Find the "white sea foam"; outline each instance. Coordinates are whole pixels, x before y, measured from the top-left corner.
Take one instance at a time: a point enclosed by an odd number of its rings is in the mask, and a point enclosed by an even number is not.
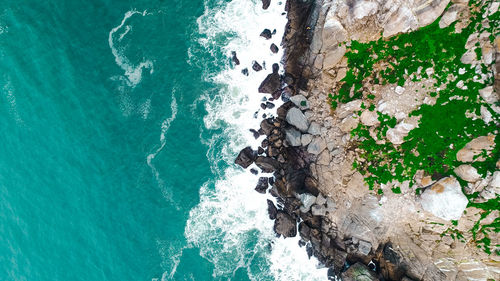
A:
[[[153,162],[156,156],[162,151],[166,144],[166,135],[172,123],[176,119],[178,109],[174,91],[172,94],[171,109],[171,116],[163,120],[161,125],[160,140],[160,145],[154,152],[149,154],[146,158],[147,164],[151,168],[153,175],[154,175],[159,187],[160,187],[164,197],[178,209],[180,209],[178,205],[172,197],[172,189],[166,187],[164,182],[155,166]]]
[[[141,81],[142,77],[142,73],[144,69],[148,69],[152,74],[154,70],[152,61],[147,59],[138,63],[132,63],[127,57],[124,53],[126,46],[119,46],[115,45],[115,33],[119,32],[123,28],[125,24],[128,19],[135,15],[145,16],[148,15],[147,11],[140,12],[135,10],[132,10],[125,13],[120,25],[116,26],[109,32],[108,41],[109,46],[115,59],[116,64],[124,71],[124,76],[126,77],[126,81],[129,87],[134,87]],[[118,38],[118,42],[121,41],[124,37],[131,29],[130,25],[126,25],[124,31],[120,34]]]
[[[309,259],[304,248],[298,246],[298,237],[291,239],[276,238],[272,228],[273,222],[268,218],[266,198],[270,198],[253,191],[258,177],[233,165],[221,172],[217,164],[221,159],[228,163],[232,163],[238,151],[247,145],[256,148],[262,139],[255,140],[249,130],[259,128],[261,118],[254,118],[254,112],[275,114],[275,110],[261,111],[259,105],[264,95],[258,93],[257,88],[260,83],[270,71],[273,63],[279,63],[283,54],[281,48],[278,54],[272,54],[269,48],[271,43],[280,44],[287,18],[281,14],[284,10],[284,2],[273,1],[268,10],[262,10],[261,1],[234,0],[230,2],[219,1],[213,9],[207,7],[204,14],[198,20],[199,31],[202,37],[199,41],[216,60],[217,54],[224,53],[229,57],[232,51],[236,51],[241,64],[233,68],[228,67],[220,73],[205,73],[206,79],[219,85],[221,90],[217,95],[207,94],[199,99],[204,103],[208,113],[204,120],[206,129],[224,129],[223,133],[205,141],[211,146],[207,154],[214,172],[218,171],[219,178],[202,186],[200,193],[200,203],[190,211],[190,215],[185,231],[185,235],[190,245],[200,248],[201,255],[214,264],[213,277],[229,277],[240,268],[246,269],[251,280],[327,280],[327,268],[317,268],[318,262],[313,258]],[[258,36],[264,28],[278,30],[270,41]],[[266,63],[267,70],[255,72],[251,68],[253,60]],[[244,67],[249,69],[249,77],[245,76],[240,72]],[[214,151],[213,145],[218,145],[218,150],[223,142],[222,151]],[[221,46],[221,38],[229,38],[225,44]],[[194,55],[189,61],[194,63]],[[191,50],[187,54],[196,53]]]

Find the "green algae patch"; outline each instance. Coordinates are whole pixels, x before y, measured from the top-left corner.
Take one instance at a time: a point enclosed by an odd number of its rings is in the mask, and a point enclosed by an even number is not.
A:
[[[408,115],[419,119],[418,126],[409,132],[401,145],[393,144],[386,139],[387,131],[397,125],[396,118],[377,112],[380,125],[370,127],[360,123],[351,132],[359,151],[358,158],[353,164],[353,168],[360,172],[371,190],[375,189],[376,185],[389,183],[395,180],[399,182],[410,181],[410,187],[414,185],[415,174],[420,170],[436,179],[448,176],[456,176],[453,169],[463,164],[456,159],[457,152],[472,140],[480,136],[495,135],[495,148],[491,151],[484,151],[480,156],[486,160],[470,163],[483,177],[496,170],[496,163],[500,157],[500,139],[497,125],[500,121],[500,116],[480,97],[479,90],[493,84],[491,65],[480,64],[474,67],[469,64],[462,63],[461,58],[468,50],[465,46],[470,35],[475,33],[490,32],[490,42],[498,35],[499,11],[489,16],[490,24],[485,26],[481,22],[491,0],[480,6],[478,1],[470,1],[471,13],[467,26],[459,33],[455,32],[455,23],[445,28],[439,28],[439,18],[433,23],[412,32],[398,35],[385,40],[381,36],[378,40],[365,43],[351,40],[346,53],[348,69],[345,77],[341,80],[338,91],[329,95],[329,99],[332,109],[343,103],[358,99],[363,99],[362,109],[376,110],[372,100],[376,97],[368,90],[375,85],[391,84],[401,86],[411,82],[430,81],[433,85],[433,89],[427,89],[429,97],[435,98],[436,102],[432,105],[423,104]],[[500,246],[491,244],[488,233],[500,231],[498,217],[491,224],[481,225],[481,221],[493,211],[499,209],[499,196],[484,203],[475,203],[473,196],[469,196],[469,207],[475,207],[483,210],[480,219],[471,230],[475,243],[487,253],[491,254],[491,248]],[[481,116],[481,106],[491,113],[493,121],[487,123],[480,118],[471,118],[471,116]],[[464,236],[452,227],[444,233],[462,241]],[[481,46],[478,42],[470,49],[479,61],[482,55]],[[400,188],[392,188],[393,193],[401,193]],[[457,177],[463,187],[467,183]]]

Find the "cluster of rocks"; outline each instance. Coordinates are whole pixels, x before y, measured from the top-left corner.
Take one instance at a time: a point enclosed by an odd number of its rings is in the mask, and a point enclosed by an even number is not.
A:
[[[489,276],[488,270],[476,270],[489,267],[467,248],[448,236],[441,239],[440,235],[452,226],[450,221],[462,217],[457,227],[459,231],[471,229],[473,218],[479,216],[479,210],[468,210],[467,217],[462,214],[468,202],[456,178],[450,177],[437,181],[423,174],[417,175],[416,182],[425,190],[420,197],[406,185],[400,186],[402,192],[396,200],[390,189],[396,185],[390,183],[381,187],[386,192],[384,197],[371,194],[363,182],[363,175],[352,170],[352,162],[357,149],[350,147],[350,131],[360,123],[371,127],[378,124],[377,111],[397,117],[398,125],[387,132],[387,138],[394,144],[401,144],[405,135],[418,124],[418,119],[409,118],[407,114],[423,103],[432,104],[435,100],[430,99],[422,84],[401,86],[389,85],[376,89],[381,95],[377,96],[375,112],[362,109],[362,100],[356,100],[340,106],[333,115],[326,102],[326,92],[331,91],[346,72],[345,46],[337,46],[341,42],[350,39],[372,40],[383,31],[384,36],[409,31],[428,24],[441,14],[450,1],[358,0],[340,2],[325,0],[288,0],[286,4],[289,19],[283,39],[285,74],[280,75],[278,65],[273,65],[273,70],[259,86],[259,93],[272,95],[266,101],[281,98],[285,103],[277,109],[277,116],[264,119],[258,128],[252,131],[255,137],[266,136],[256,151],[249,147],[242,150],[235,161],[245,169],[254,163],[262,172],[274,175],[260,177],[255,190],[261,193],[270,193],[276,200],[268,200],[269,217],[274,221],[274,229],[278,236],[289,237],[300,235],[302,245],[310,255],[318,258],[329,270],[329,276],[338,276],[345,280],[466,280],[472,276]],[[500,188],[500,172],[495,172],[482,179],[471,163],[481,160],[481,152],[493,150],[494,138],[486,136],[475,139],[457,154],[457,160],[464,163],[455,170],[456,175],[469,184],[465,191],[469,193],[479,192],[482,200],[494,199]],[[444,26],[467,17],[462,1],[452,1],[454,6],[444,14],[439,24]],[[490,86],[481,96],[497,101],[497,97]],[[459,262],[447,257],[448,252],[468,257]],[[499,216],[497,212],[483,220],[487,222]],[[263,30],[262,37],[272,36],[271,30]],[[269,1],[263,0],[263,8],[267,8]],[[434,215],[432,219],[420,209]],[[253,69],[260,72],[258,62]],[[363,111],[359,118],[353,113]],[[268,109],[267,101],[260,106]],[[435,81],[426,81],[430,86]]]

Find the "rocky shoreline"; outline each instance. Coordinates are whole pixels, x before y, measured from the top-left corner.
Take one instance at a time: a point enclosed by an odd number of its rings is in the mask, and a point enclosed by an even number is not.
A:
[[[277,109],[277,115],[263,120],[259,128],[252,131],[255,137],[266,136],[258,150],[247,147],[240,152],[235,163],[247,169],[253,162],[263,173],[273,173],[273,177],[260,177],[255,190],[261,193],[268,192],[276,198],[277,205],[268,199],[269,218],[274,220],[274,229],[278,236],[288,237],[301,236],[300,242],[310,256],[314,256],[329,269],[328,278],[340,277],[344,280],[472,280],[463,273],[465,269],[451,266],[448,271],[436,265],[436,261],[425,248],[425,240],[416,240],[405,230],[390,229],[390,222],[373,219],[374,213],[381,204],[376,197],[370,194],[360,174],[352,170],[353,152],[344,135],[355,127],[346,116],[355,110],[344,105],[334,118],[342,118],[335,122],[330,112],[317,111],[317,103],[326,103],[327,97],[319,97],[322,85],[343,75],[340,69],[326,75],[322,71],[330,70],[325,66],[340,63],[346,47],[324,51],[324,46],[317,46],[317,37],[323,35],[323,40],[340,37],[339,42],[348,39],[344,31],[334,30],[325,38],[325,29],[332,26],[324,23],[333,7],[325,0],[286,0],[288,22],[282,43],[285,53],[283,60],[284,74],[280,76],[278,64],[273,65],[273,72],[269,74],[259,87],[259,92],[271,96],[268,101],[282,99],[285,103]],[[360,186],[367,189],[358,195],[346,196],[346,202],[342,202],[343,195],[329,191],[334,182],[343,179],[349,179],[341,185],[355,189]],[[422,13],[433,19],[440,16],[450,1],[433,1]],[[363,11],[369,16],[373,16],[373,2],[358,0],[349,2],[352,6],[368,4]],[[404,216],[409,214],[401,210],[400,218],[394,219],[394,228],[403,227],[397,222],[402,221],[412,225],[412,219],[405,220]],[[321,171],[322,167],[339,168],[339,173],[331,175]],[[420,17],[420,23],[410,28],[417,28],[429,23],[428,17]],[[406,30],[395,30],[387,27],[382,30],[390,35]],[[405,201],[401,200],[401,205],[392,205],[396,214],[399,208],[404,208]],[[340,130],[339,137],[325,138]],[[269,6],[269,0],[262,0],[264,9]],[[262,37],[269,36],[270,30],[264,30]],[[446,244],[441,255],[446,260]],[[324,122],[332,123],[332,127],[325,128]],[[426,234],[424,225],[418,235]],[[499,266],[493,259],[492,267]],[[319,56],[322,60],[321,64],[316,63]],[[450,248],[457,247],[452,240]],[[447,227],[450,222],[441,222]],[[416,200],[411,196],[411,204]],[[271,46],[272,51],[278,46]]]

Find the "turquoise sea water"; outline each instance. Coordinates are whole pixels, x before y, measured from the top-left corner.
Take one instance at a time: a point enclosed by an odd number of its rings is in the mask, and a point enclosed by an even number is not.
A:
[[[231,44],[245,29],[231,31],[231,14],[224,15],[224,10],[243,15],[254,10],[260,12],[260,1],[145,0],[127,1],[66,1],[2,0],[0,4],[0,280],[161,280],[268,280],[284,278],[287,266],[273,261],[278,256],[290,256],[283,245],[280,251],[271,250],[271,244],[279,244],[272,233],[272,223],[266,218],[264,197],[252,191],[256,178],[232,165],[233,158],[246,143],[238,134],[260,121],[243,122],[254,118],[246,106],[248,99],[235,87],[225,85],[217,74],[230,69],[227,57],[229,50],[223,47]],[[274,3],[276,11],[282,12],[284,6]],[[252,40],[259,40],[258,34],[252,34]],[[237,195],[228,193],[233,187]],[[219,28],[226,21],[227,29]]]

